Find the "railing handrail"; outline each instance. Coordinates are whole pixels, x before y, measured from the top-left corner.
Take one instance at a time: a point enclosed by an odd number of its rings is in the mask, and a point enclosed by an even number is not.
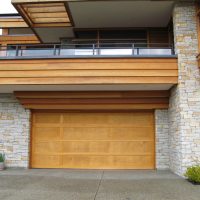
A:
[[[174,51],[173,44],[169,45],[168,43],[148,43],[150,44],[144,43],[101,43],[77,44],[71,43],[73,44],[60,44],[21,44],[5,46],[0,46],[0,57],[10,57],[12,56],[17,57],[30,56],[34,57],[41,56],[54,56],[52,57],[59,56],[75,56],[79,55],[80,56],[84,55],[93,56],[100,56],[104,55],[117,56],[123,55],[132,56],[145,55],[143,54],[152,55],[153,53],[156,55],[175,55]],[[151,50],[145,52],[144,50]],[[158,51],[152,51],[157,49]],[[36,52],[39,51],[40,53]]]
[[[48,43],[44,44],[17,44],[1,45],[0,48],[5,47],[30,47],[28,46],[33,47],[38,47],[42,46],[40,47],[50,46],[54,47],[55,45],[58,46],[75,46],[73,45],[80,46],[91,46],[91,48],[94,44],[95,46],[104,45],[130,45],[130,48],[133,44],[134,46],[139,45],[145,45],[149,48],[151,48],[151,46],[158,45],[162,45],[166,47],[165,45],[168,45],[169,47],[173,47],[173,44],[165,43],[117,43],[111,42],[113,43],[76,43],[62,44],[58,43],[52,44],[53,43],[46,44]],[[163,48],[160,46],[159,46],[159,47]]]

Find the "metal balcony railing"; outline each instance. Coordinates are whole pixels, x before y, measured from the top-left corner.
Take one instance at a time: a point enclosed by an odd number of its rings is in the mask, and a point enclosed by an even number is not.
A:
[[[40,44],[22,45],[18,45],[0,46],[0,58],[42,58],[51,58],[62,57],[66,58],[70,57],[149,57],[153,56],[158,57],[166,56],[166,57],[175,55],[173,46],[168,44],[155,43],[153,44],[131,43],[103,43],[99,44]]]

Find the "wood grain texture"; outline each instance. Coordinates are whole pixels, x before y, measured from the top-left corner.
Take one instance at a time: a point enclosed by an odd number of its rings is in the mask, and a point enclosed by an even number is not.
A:
[[[154,83],[157,84],[161,83],[172,84],[177,84],[178,80],[178,66],[176,58],[169,58],[165,59],[157,58],[145,58],[141,59],[133,58],[128,59],[123,58],[103,59],[102,58],[96,59],[92,59],[87,58],[83,59],[46,59],[42,60],[38,59],[30,60],[0,60],[0,84],[37,84],[35,85],[44,84],[113,84],[130,84],[128,83],[137,84],[143,83],[150,84]]]
[[[169,102],[169,91],[133,91],[131,92],[15,92],[15,95],[20,102],[25,108],[34,109],[49,109],[53,110],[57,109],[76,110],[122,110],[145,109],[161,109],[168,108]]]
[[[21,18],[15,18],[9,17],[11,18],[5,18],[1,17],[0,20],[0,27],[3,28],[27,28],[28,26],[25,21]]]
[[[8,44],[6,45],[10,44],[14,45],[15,44],[36,44],[40,43],[38,39],[35,35],[25,35],[27,36],[23,35],[24,36],[18,35],[19,36],[15,35],[3,35],[1,36],[0,37],[0,44]]]
[[[52,2],[46,3],[41,2],[35,3],[28,2],[20,3],[14,3],[15,8],[16,8],[31,28],[42,27],[53,27],[58,26],[63,27],[61,26],[67,27],[72,26],[68,13],[67,9],[66,9],[64,1],[62,3],[62,1],[59,3]]]
[[[91,169],[155,169],[155,147],[154,124],[154,116],[153,112],[112,113],[59,113],[33,112],[33,118],[32,147],[31,164],[32,168],[68,168]]]
[[[20,99],[25,98],[25,99],[28,98],[35,99],[33,98],[40,99],[46,98],[53,99],[67,98],[74,99],[83,99],[88,98],[92,99],[113,98],[118,98],[116,99],[124,98],[128,98],[126,99],[133,98],[166,98],[170,96],[170,92],[168,91],[119,91],[121,92],[115,91],[99,91],[93,92],[95,91],[73,92],[55,91],[47,92],[49,91],[43,92],[21,92],[19,91],[14,93],[16,97]]]

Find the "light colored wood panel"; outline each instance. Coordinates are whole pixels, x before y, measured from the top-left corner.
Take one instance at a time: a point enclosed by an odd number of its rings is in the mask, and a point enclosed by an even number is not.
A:
[[[16,64],[14,63],[25,64],[32,64],[36,63],[39,64],[44,63],[42,64],[51,63],[77,63],[75,64],[80,63],[82,64],[87,63],[85,64],[92,63],[104,63],[102,64],[109,63],[121,63],[119,64],[128,63],[145,63],[149,65],[150,63],[156,64],[160,63],[160,67],[162,70],[162,64],[165,63],[176,63],[178,67],[178,63],[177,58],[165,58],[167,59],[159,58],[118,58],[111,58],[113,59],[107,58],[100,58],[96,59],[92,58],[78,58],[74,59],[72,58],[64,59],[60,58],[58,59],[35,59],[17,60],[16,59],[10,60],[1,60],[1,63],[11,63]]]
[[[4,43],[9,44],[13,44],[11,45],[18,44],[35,44],[40,43],[36,36],[35,35],[21,36],[16,36],[2,35],[4,36],[0,36],[0,43],[6,42]]]
[[[23,41],[30,40],[38,40],[36,36],[34,35],[25,35],[27,36],[23,35],[24,36],[18,35],[19,36],[15,35],[10,36],[12,35],[2,35],[1,37],[0,35],[0,40],[7,41],[18,41],[18,40],[22,41],[25,40]]]
[[[151,130],[149,126],[148,128],[145,123],[145,126],[141,127],[119,127],[114,129],[106,127],[97,127],[99,128],[91,127],[70,127],[64,128],[63,139],[66,140],[99,140],[97,141],[104,140],[114,140],[112,141],[119,140],[152,140],[153,138],[151,133],[150,135]],[[70,133],[73,132],[73,134]]]
[[[116,113],[54,113],[36,112],[33,117],[34,121],[32,155],[32,167],[37,168],[72,168],[95,169],[154,169],[154,139],[153,116],[153,112]],[[60,139],[55,139],[54,134],[52,139],[50,135],[48,139],[42,138],[37,139],[38,135],[35,135],[36,127],[37,124],[48,124],[46,119],[42,119],[56,114],[59,115],[60,121],[57,123],[60,127]],[[67,128],[64,130],[62,125],[67,125],[69,128],[75,121],[75,116],[77,121],[82,122],[78,125],[83,127],[95,123],[97,130],[100,122],[100,127],[108,121],[112,126],[106,131],[113,134],[110,137],[104,133],[105,141],[98,139],[99,132],[92,129],[88,130],[92,137],[93,141],[87,139],[81,131],[77,132],[72,129]],[[143,123],[138,123],[137,126],[142,129],[133,129],[128,132],[124,129],[123,131],[124,135],[123,140],[115,141],[114,137],[112,138],[115,132],[110,131],[110,129],[116,130],[120,127],[119,120],[121,117],[121,124],[124,123],[127,125],[137,122],[143,121]],[[150,139],[146,140],[142,138],[138,140],[127,140],[130,138],[135,138],[135,136],[130,137],[130,134],[135,135],[140,135],[142,130],[146,134],[147,134],[144,126],[149,123],[148,134]],[[69,135],[79,134],[84,140],[75,141],[71,140],[66,141],[65,134],[66,130]],[[90,117],[94,116],[95,121]],[[126,133],[129,133],[128,137],[126,137]],[[87,117],[88,121],[84,121]],[[40,133],[39,129],[36,133]],[[67,117],[72,115],[72,117]],[[39,115],[39,118],[36,116]]]
[[[75,123],[62,124],[58,124],[52,123],[53,124],[45,123],[38,123],[34,126],[37,128],[46,128],[50,127],[55,128],[76,128],[74,127],[79,128],[83,128],[81,127],[88,128],[96,128],[94,127],[103,128],[114,128],[112,127],[119,128],[132,128],[137,127],[135,128],[141,127],[141,125],[133,124],[134,125],[130,124],[129,125],[127,124],[122,123],[115,125],[117,124],[98,124],[92,123],[88,124],[82,123],[80,122],[79,124]],[[143,125],[143,128],[152,127],[148,124],[149,125],[145,125],[147,124]]]
[[[23,22],[25,21],[21,18],[14,18],[10,17],[12,18],[7,18],[1,17],[0,20],[0,22]]]
[[[65,155],[67,156],[63,156],[63,167],[69,168],[96,169],[154,169],[153,165],[154,161],[153,162],[154,158],[153,156],[78,156],[80,155],[75,156],[71,156]]]
[[[34,3],[32,4],[30,3],[26,4],[23,4],[23,7],[26,8],[31,8],[35,7],[33,8],[44,7],[51,7],[60,6],[64,6],[64,4],[62,3],[48,3],[50,4],[46,3],[36,3],[38,4]]]
[[[77,92],[71,91],[66,91],[68,92],[62,91],[53,91],[37,92],[31,91],[33,92],[19,92],[21,91],[15,92],[15,96],[18,98],[35,98],[37,99],[42,98],[40,99],[47,98],[52,99],[56,98],[56,99],[60,98],[73,99],[82,99],[86,98],[95,99],[114,98],[154,98],[152,97],[163,98],[171,96],[169,91],[161,91],[157,90],[155,91],[108,91],[96,91],[98,92],[92,91],[93,92],[87,91],[81,92],[75,91]]]
[[[100,77],[104,76],[111,77],[132,77],[130,76],[137,77],[146,76],[151,77],[155,76],[160,77],[174,76],[174,77],[178,76],[178,74],[177,70],[51,70],[47,71],[0,71],[0,77],[17,77],[21,78],[29,77],[33,78],[48,77],[94,77]]]
[[[71,23],[67,22],[68,23],[61,22],[63,23],[41,23],[33,24],[32,27],[35,28],[40,28],[47,27],[45,28],[52,27],[72,27]]]
[[[55,141],[52,139],[51,141],[45,142],[47,141],[43,142],[35,142],[34,146],[35,152],[34,150],[33,154],[48,154],[50,155],[51,154],[59,156],[58,155],[60,156],[60,152],[61,153],[63,152],[62,143],[63,142],[59,142]]]
[[[58,127],[50,127],[52,126],[48,123],[47,122],[48,126],[46,127],[34,127],[34,133],[36,141],[38,140],[39,141],[57,140],[61,139],[60,138],[60,129],[59,125]]]
[[[55,26],[63,27],[67,27],[71,26],[70,20],[64,4],[63,2],[59,4],[58,4],[54,2],[47,4],[46,5],[42,3],[35,4],[30,4],[27,2],[24,4],[14,4],[15,7],[21,14],[26,20],[32,28],[41,27],[57,27]],[[59,18],[55,17],[57,13],[65,13],[65,15],[63,18]],[[43,14],[42,17],[34,17],[32,16],[36,14]],[[52,12],[55,15],[51,17],[49,17]],[[47,18],[46,16],[47,13]]]
[[[147,110],[152,109],[168,109],[169,105],[167,104],[139,104],[127,105],[123,105],[119,104],[121,105],[84,105],[67,105],[69,106],[63,105],[53,105],[55,106],[49,105],[24,105],[25,108],[32,109],[40,109],[61,110],[65,109],[68,110],[105,110],[139,110],[143,109]]]
[[[66,141],[68,142],[63,142],[63,153],[74,154],[89,154],[91,153],[95,155],[100,155],[104,154],[111,155],[134,155],[144,155],[150,153],[148,152],[153,152],[153,141],[102,141]],[[51,151],[51,147],[52,147],[50,142],[48,142],[48,143],[44,145],[45,151],[46,152]]]
[[[4,61],[0,61],[0,70],[1,76],[5,76],[8,78],[1,78],[0,84],[70,84],[112,84],[145,83],[158,83],[176,84],[178,80],[177,76],[178,72],[177,59],[57,59],[55,60],[28,60]],[[47,76],[55,76],[57,77],[51,78]],[[64,76],[69,76],[66,78],[62,77]]]
[[[22,62],[19,61],[15,63],[10,63],[10,61],[7,62],[7,63],[0,61],[0,70],[14,71],[18,70],[20,71],[45,70],[78,70],[82,69],[87,70],[87,69],[94,70],[98,70],[96,69],[103,70],[108,69],[125,70],[129,69],[142,70],[177,70],[177,63],[164,63],[160,64],[154,63],[149,63],[148,65],[145,63],[117,63],[113,62],[113,63],[74,63],[67,62],[67,61],[62,63],[58,62],[51,63],[45,62],[47,63],[26,63],[26,61]]]
[[[38,113],[36,116],[35,114],[34,123],[49,123],[50,125],[56,123],[60,123],[60,114],[58,113],[54,113],[50,114],[46,113]]]
[[[42,155],[38,154],[34,156],[33,155],[32,153],[32,157],[31,166],[33,168],[60,168],[61,159],[60,156],[56,155]]]
[[[37,7],[29,8],[28,7],[28,12],[31,13],[36,13],[41,12],[42,13],[46,12],[49,13],[54,12],[52,13],[57,12],[66,12],[66,10],[64,6],[56,6],[54,7],[41,7],[35,8]]]
[[[60,23],[67,22],[65,23],[70,22],[69,18],[65,17],[66,18],[46,18],[42,17],[44,18],[33,18],[33,22],[36,23]]]
[[[63,3],[39,3],[35,4],[37,3],[31,3],[33,4],[29,3],[27,4],[23,3],[23,6],[26,7],[40,7],[53,6],[53,7],[58,6],[63,6]]]
[[[119,99],[113,98],[115,99],[110,98],[104,99],[103,98],[99,99],[77,99],[59,99],[61,98],[55,99],[57,98],[50,99],[46,98],[42,99],[41,98],[37,99],[20,99],[21,104],[46,104],[53,105],[57,104],[64,105],[72,104],[70,105],[81,104],[121,104],[131,104],[154,103],[169,103],[169,99],[168,97],[166,98],[133,98],[128,99],[124,98]]]
[[[3,28],[23,28],[28,27],[28,26],[25,21],[21,18],[0,18],[0,27]]]
[[[45,16],[46,18],[51,17],[49,18],[58,17],[63,17],[61,18],[65,17],[68,18],[68,16],[66,12],[60,12],[58,13],[45,13]],[[39,18],[44,17],[44,13],[31,13],[30,15],[32,19],[37,18]]]
[[[0,85],[4,84],[8,84],[29,85],[39,85],[43,84],[45,85],[49,85],[58,84],[56,85],[68,84],[72,85],[72,84],[76,85],[77,84],[160,84],[158,83],[165,84],[177,84],[178,82],[178,77],[174,76],[176,77],[86,77],[88,78],[83,77],[79,77],[57,78],[58,77],[50,78],[0,78]]]
[[[5,28],[27,28],[28,26],[26,23],[21,21],[17,22],[10,21],[6,22],[2,21],[1,23],[0,21],[0,27]]]
[[[13,44],[11,45],[24,44],[38,44],[41,43],[37,40],[29,40],[31,41],[27,40],[25,40],[19,41],[21,40],[18,40],[14,41],[8,41],[7,40],[6,45]]]
[[[152,125],[152,113],[138,113],[140,112],[132,114],[130,113],[125,113],[121,114],[117,113],[92,113],[94,114],[88,113],[83,113],[75,114],[77,113],[72,113],[69,115],[68,113],[64,114],[63,115],[63,123],[66,124],[70,124],[79,125],[80,123],[84,124],[88,125],[86,124],[104,125],[106,126],[112,124],[110,125],[115,125],[119,126],[120,124],[124,124],[133,126],[135,125],[139,126],[144,125],[144,121],[146,126],[151,125]]]

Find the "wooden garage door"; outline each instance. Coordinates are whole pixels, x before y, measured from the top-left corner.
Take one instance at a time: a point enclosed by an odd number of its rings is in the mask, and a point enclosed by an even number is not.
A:
[[[33,113],[32,149],[31,164],[33,168],[69,168],[92,169],[154,169],[155,165],[154,125],[154,117],[153,112],[148,112],[121,113],[41,113],[39,112]]]

